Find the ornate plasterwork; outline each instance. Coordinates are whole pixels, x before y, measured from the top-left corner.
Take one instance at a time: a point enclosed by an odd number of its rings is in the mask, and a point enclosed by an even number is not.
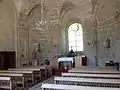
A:
[[[32,53],[34,52],[36,53],[38,48],[37,44],[41,44],[41,49],[42,51],[38,54],[37,55],[40,55],[44,57],[44,54],[48,55],[46,54],[53,51],[51,51],[52,48],[49,50],[48,51],[44,49],[48,49],[46,47],[47,43],[51,43],[53,42],[49,42],[46,40],[51,38],[51,37],[49,38],[49,34],[47,37],[46,35],[51,33],[52,28],[56,28],[58,24],[57,24],[59,20],[50,20],[48,19],[49,22],[47,24],[49,25],[44,25],[46,26],[41,29],[43,30],[37,30],[36,28],[37,26],[35,25],[38,19],[39,21],[44,20],[42,21],[47,20],[46,17],[48,13],[47,12],[48,10],[43,1],[43,0],[26,0],[22,2],[24,3],[20,13],[19,12],[18,27],[18,31],[17,38],[18,36],[17,45],[17,51],[18,61],[18,65],[17,65],[18,67],[24,65],[22,64],[27,64],[27,65],[32,62],[33,56],[31,55],[35,55]],[[49,29],[50,30],[45,32],[45,31],[48,27]],[[41,57],[37,56],[37,60],[38,58],[41,59],[39,58]],[[41,5],[42,2],[42,7]],[[27,6],[26,4],[27,2]],[[44,9],[41,9],[42,8]]]
[[[22,7],[19,14],[18,22],[17,37],[18,38],[17,41],[17,67],[19,67],[23,65],[24,64],[29,64],[30,62],[30,33],[28,19],[30,12],[34,9],[37,4],[40,4],[39,0],[34,0],[34,2],[30,0],[29,0],[26,2],[26,0],[23,1],[24,4],[22,4]],[[24,6],[26,3],[29,3],[28,5]]]
[[[97,22],[96,21],[97,25],[97,29],[99,30],[102,30],[109,27],[119,24],[120,20],[119,4],[120,3],[116,3],[116,7],[117,5],[115,13],[110,17],[106,16],[108,17],[104,16],[103,18],[105,19],[102,20],[98,18],[101,16],[103,16],[101,12],[103,9],[107,8],[107,6],[107,4],[105,2],[105,0],[92,0],[93,8],[93,19],[95,20],[96,18]],[[103,5],[106,5],[106,6],[106,7],[103,8]],[[94,22],[95,24],[95,21]]]
[[[72,3],[70,1],[66,1],[64,2],[63,3],[63,4],[60,10],[60,14],[59,17],[60,15],[60,20],[63,20],[64,17],[67,12],[75,8],[76,6]]]

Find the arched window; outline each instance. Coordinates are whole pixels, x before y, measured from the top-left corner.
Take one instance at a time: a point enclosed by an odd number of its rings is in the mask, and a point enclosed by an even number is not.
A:
[[[73,23],[75,24],[71,24],[68,29],[68,36],[69,48],[69,52],[72,48],[73,50],[74,51],[83,51],[83,31],[82,27],[80,23]]]

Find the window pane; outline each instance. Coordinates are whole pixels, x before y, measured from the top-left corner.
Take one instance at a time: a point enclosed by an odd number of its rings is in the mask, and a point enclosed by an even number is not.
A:
[[[77,36],[81,36],[81,34],[80,30],[76,32],[76,34]]]
[[[72,48],[74,52],[78,49],[76,48],[78,47],[74,46]],[[71,47],[69,47],[69,52],[71,49]]]
[[[72,47],[76,45],[76,42],[69,42],[69,46]]]
[[[75,31],[79,30],[78,29],[77,25],[78,27],[78,24],[76,23],[71,26],[72,28],[71,29]]]
[[[75,37],[71,38],[68,40],[71,42],[75,42]]]
[[[70,29],[68,32],[70,34],[74,34],[75,36],[75,31],[74,31]]]
[[[76,36],[76,41],[79,41],[83,40],[82,36]]]
[[[80,42],[77,42],[77,46],[79,46],[84,45]]]
[[[71,31],[68,36],[70,42],[71,41],[75,41],[75,35],[74,31]]]
[[[74,47],[72,48],[74,52],[78,50],[76,49],[78,48]]]
[[[77,47],[77,51],[83,51],[83,47]]]

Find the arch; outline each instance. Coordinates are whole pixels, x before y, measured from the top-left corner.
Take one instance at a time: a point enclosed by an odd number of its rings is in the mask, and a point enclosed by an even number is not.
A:
[[[60,20],[62,21],[66,13],[71,10],[75,8],[77,6],[75,5],[69,1],[65,1],[65,3],[64,1],[60,11]]]
[[[83,27],[83,22],[80,20],[76,18],[75,18],[68,20],[65,24],[66,31],[68,29],[71,24],[76,23],[80,23]]]
[[[35,11],[35,9],[40,7],[41,8],[41,5],[39,4],[37,4],[31,8],[28,12],[27,16],[31,16],[29,15],[31,14],[34,9]],[[39,10],[41,11],[41,9]]]
[[[68,54],[69,50],[69,49],[68,45],[69,47],[68,40],[68,29],[71,24],[76,23],[80,23],[82,25],[83,31],[84,32],[84,23],[78,18],[70,18],[68,19],[63,22],[62,21],[61,35],[61,48],[62,46],[61,51],[62,55],[64,52],[64,54]],[[84,38],[84,34],[83,35],[83,40]],[[84,41],[83,42],[84,44]]]

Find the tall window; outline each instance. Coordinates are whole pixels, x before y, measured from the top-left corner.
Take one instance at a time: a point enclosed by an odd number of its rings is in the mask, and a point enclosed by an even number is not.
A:
[[[83,51],[83,30],[81,24],[77,23],[73,23],[75,24],[71,24],[68,29],[68,36],[69,48],[69,52],[72,48],[73,50],[74,51]]]

